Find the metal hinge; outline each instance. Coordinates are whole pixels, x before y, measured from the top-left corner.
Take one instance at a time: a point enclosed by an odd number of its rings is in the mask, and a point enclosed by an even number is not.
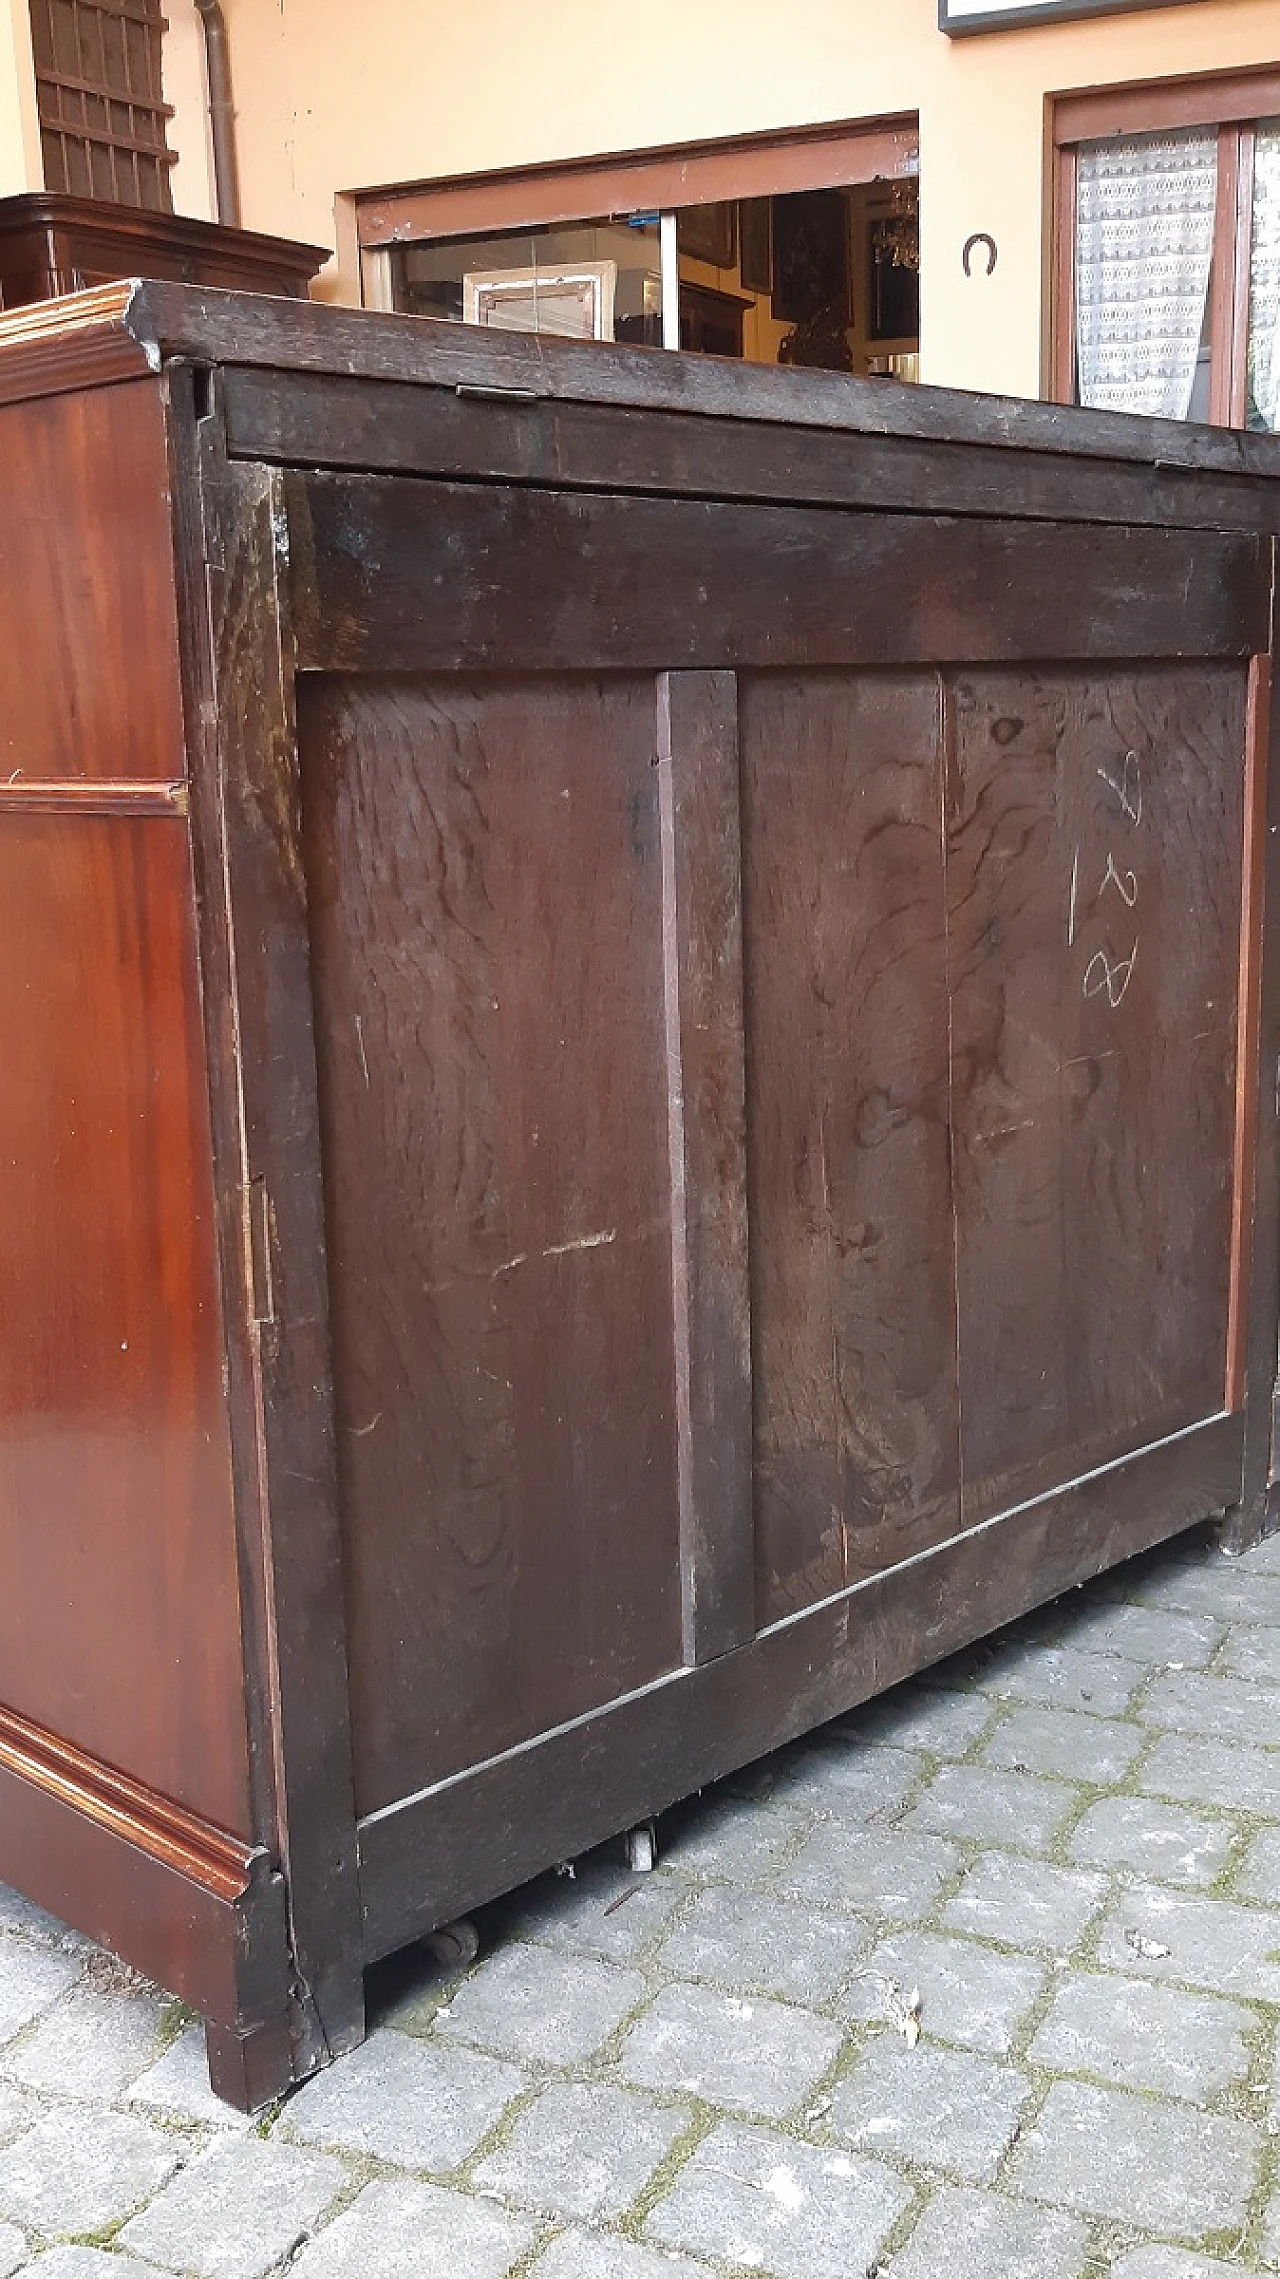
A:
[[[256,1326],[275,1323],[273,1279],[271,1261],[271,1206],[265,1178],[257,1176],[250,1180],[247,1192],[249,1224],[250,1293],[251,1317]]]

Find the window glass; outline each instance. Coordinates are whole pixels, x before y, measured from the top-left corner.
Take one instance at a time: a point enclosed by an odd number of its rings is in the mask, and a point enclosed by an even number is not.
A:
[[[672,288],[679,290],[679,341],[683,349],[749,361],[914,379],[918,372],[919,247],[918,182],[908,178],[687,207],[675,213]],[[661,219],[651,212],[500,233],[405,243],[391,250],[393,305],[404,311],[496,328],[659,346],[664,342]]]
[[[1077,180],[1076,305],[1078,397],[1084,405],[1175,417],[1208,416],[1208,313],[1217,187],[1217,136],[1211,129],[1110,140],[1079,146]]]
[[[395,254],[395,306],[410,313],[460,320],[498,329],[529,331],[563,337],[662,343],[659,232],[656,214],[574,223],[489,236],[411,243]]]
[[[1250,273],[1246,421],[1248,427],[1280,433],[1280,120],[1261,122],[1256,133],[1253,190],[1253,226]]]

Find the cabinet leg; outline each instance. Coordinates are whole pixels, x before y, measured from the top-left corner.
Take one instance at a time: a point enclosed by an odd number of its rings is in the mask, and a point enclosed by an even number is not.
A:
[[[210,2083],[215,2094],[237,2110],[249,2114],[285,2094],[293,2082],[294,2074],[288,2015],[283,2014],[242,2034],[207,2022],[206,2041]]]
[[[1266,1539],[1280,1531],[1280,1486],[1272,1485],[1262,1495],[1228,1509],[1222,1516],[1219,1528],[1219,1545],[1223,1554],[1229,1557],[1238,1557],[1255,1548]]]

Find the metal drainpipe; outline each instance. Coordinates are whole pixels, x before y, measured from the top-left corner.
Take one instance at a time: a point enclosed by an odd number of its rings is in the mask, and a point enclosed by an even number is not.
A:
[[[230,227],[240,227],[240,208],[228,39],[221,0],[194,0],[204,27],[217,211],[218,222]]]

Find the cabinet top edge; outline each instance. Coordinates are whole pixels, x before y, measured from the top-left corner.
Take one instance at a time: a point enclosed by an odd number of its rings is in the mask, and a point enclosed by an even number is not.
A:
[[[172,359],[368,381],[385,381],[518,398],[590,403],[621,412],[676,413],[933,444],[974,444],[1222,477],[1280,478],[1280,437],[1130,414],[1090,411],[1037,401],[818,372],[800,373],[660,350],[495,333],[424,317],[389,315],[252,293],[133,279],[0,315],[0,402],[151,373]]]

